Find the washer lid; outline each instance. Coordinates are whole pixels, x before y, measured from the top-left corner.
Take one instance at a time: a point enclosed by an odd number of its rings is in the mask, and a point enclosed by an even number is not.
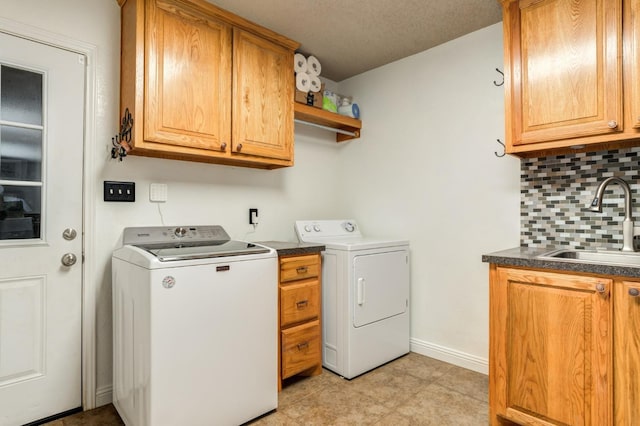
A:
[[[231,240],[225,230],[219,225],[209,226],[147,227],[125,228],[123,235],[123,245],[137,247],[152,255],[161,262],[234,256],[265,253],[269,253],[271,249],[258,245],[242,241]]]
[[[269,253],[269,249],[255,244],[241,241],[230,240],[222,242],[210,242],[179,244],[165,244],[133,245],[148,252],[157,257],[159,261],[164,262],[182,260],[210,258],[236,256],[252,254]]]

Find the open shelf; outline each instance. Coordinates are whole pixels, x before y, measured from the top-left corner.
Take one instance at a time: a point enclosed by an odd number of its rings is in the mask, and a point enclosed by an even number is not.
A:
[[[328,128],[352,133],[352,135],[348,134],[336,133],[336,142],[341,142],[360,137],[360,132],[362,125],[361,120],[334,113],[300,103],[294,102],[295,119],[307,123]]]

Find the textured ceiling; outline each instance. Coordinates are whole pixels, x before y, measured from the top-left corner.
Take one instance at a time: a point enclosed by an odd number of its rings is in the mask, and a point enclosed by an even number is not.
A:
[[[322,76],[338,82],[366,71],[425,50],[501,21],[501,8],[497,0],[258,0],[207,0],[211,3],[279,33],[301,43],[300,52],[316,56],[322,64]]]

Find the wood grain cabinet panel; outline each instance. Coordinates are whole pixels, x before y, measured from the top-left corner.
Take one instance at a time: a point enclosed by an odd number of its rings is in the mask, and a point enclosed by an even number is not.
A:
[[[133,118],[130,146],[132,154],[192,161],[208,162],[260,168],[275,168],[293,165],[294,114],[293,105],[293,55],[298,43],[223,10],[204,0],[120,0],[122,21],[121,62],[121,118],[127,110]]]
[[[315,321],[290,328],[282,331],[282,376],[286,378],[314,367],[318,366],[318,360],[321,355],[321,335],[319,321]]]
[[[545,153],[636,145],[640,144],[640,89],[638,79],[640,61],[638,57],[638,2],[633,0],[502,0],[503,8],[505,79],[505,126],[508,153],[527,156]]]
[[[279,348],[278,386],[281,390],[283,380],[294,375],[316,375],[322,373],[322,343],[321,324],[322,302],[321,257],[320,252],[315,254],[282,256],[278,259],[280,263],[279,276]]]
[[[320,283],[316,280],[312,280],[281,287],[281,304],[280,308],[281,322],[281,326],[283,327],[313,319],[318,318],[320,314]]]
[[[234,30],[234,92],[236,100],[233,104],[233,150],[238,153],[287,161],[292,159],[294,124],[294,113],[292,100],[294,96],[291,67],[293,60],[291,51],[241,30]]]
[[[614,307],[614,320],[615,324],[614,337],[614,384],[614,398],[615,426],[629,426],[636,425],[640,419],[640,297],[635,295],[640,293],[640,281],[620,280],[615,282]]]
[[[490,424],[565,425],[610,425],[612,416],[612,305],[611,301],[612,279],[497,267],[492,265],[491,273],[490,348]]]
[[[307,255],[282,258],[280,264],[280,282],[286,282],[300,280],[316,277],[318,277],[320,273],[320,261],[318,255]]]

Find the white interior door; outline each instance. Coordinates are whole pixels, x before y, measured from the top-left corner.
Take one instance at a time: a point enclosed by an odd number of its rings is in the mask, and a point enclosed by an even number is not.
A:
[[[70,410],[81,406],[82,217],[83,141],[85,61],[82,55],[6,34],[0,32],[0,425],[19,425]]]

